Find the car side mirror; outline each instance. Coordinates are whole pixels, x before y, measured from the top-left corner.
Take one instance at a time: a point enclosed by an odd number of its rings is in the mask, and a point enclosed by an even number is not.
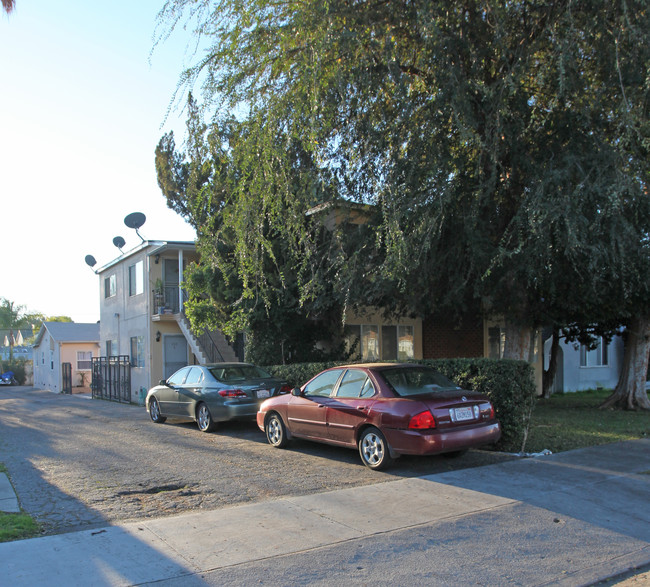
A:
[[[169,387],[169,385],[165,379],[161,379],[159,382],[159,385],[165,386]]]
[[[291,394],[294,396],[301,396],[302,394],[301,389],[297,387],[292,389]]]

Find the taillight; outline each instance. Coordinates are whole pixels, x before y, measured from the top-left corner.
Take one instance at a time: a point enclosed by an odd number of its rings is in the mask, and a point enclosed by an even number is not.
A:
[[[483,403],[485,404],[481,404],[481,414],[483,418],[495,419],[495,411],[493,405],[490,403]]]
[[[224,389],[217,392],[222,397],[226,398],[247,397],[244,391],[240,389]]]
[[[436,423],[434,418],[432,414],[429,410],[426,410],[412,417],[409,423],[408,428],[417,430],[432,429],[436,427]]]
[[[282,385],[279,390],[278,393],[278,395],[291,393],[292,389],[293,388],[289,385]]]

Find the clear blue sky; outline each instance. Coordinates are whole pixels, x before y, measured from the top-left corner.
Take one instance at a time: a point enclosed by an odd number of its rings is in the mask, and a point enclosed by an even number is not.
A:
[[[161,128],[181,70],[193,58],[184,51],[190,36],[181,30],[151,54],[157,14],[165,0],[116,0],[112,2],[31,0],[17,0],[14,13],[0,16],[0,295],[31,311],[69,316],[76,322],[93,322],[99,319],[99,279],[84,262],[85,254],[92,254],[101,266],[119,255],[111,240],[118,235],[126,239],[126,251],[141,242],[133,230],[124,226],[123,218],[132,211],[144,212],[148,222],[139,230],[145,239],[194,240],[194,230],[168,208],[155,179],[154,150],[164,131],[174,129],[179,145],[184,135],[184,114],[176,109]]]

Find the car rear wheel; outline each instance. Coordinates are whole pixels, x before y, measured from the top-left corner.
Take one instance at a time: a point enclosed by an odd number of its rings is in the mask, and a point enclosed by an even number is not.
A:
[[[374,470],[379,470],[389,465],[393,460],[389,452],[388,444],[381,431],[376,428],[372,427],[364,430],[359,440],[359,451],[363,464]]]
[[[149,411],[151,419],[154,423],[163,424],[167,419],[161,415],[160,409],[158,401],[153,397],[150,401]]]
[[[213,420],[210,413],[209,409],[205,403],[200,403],[197,409],[197,417],[196,419],[198,427],[202,432],[211,432],[216,428],[216,424]]]
[[[277,448],[283,448],[288,444],[288,440],[285,426],[281,417],[275,413],[270,415],[266,422],[266,434],[269,444]]]

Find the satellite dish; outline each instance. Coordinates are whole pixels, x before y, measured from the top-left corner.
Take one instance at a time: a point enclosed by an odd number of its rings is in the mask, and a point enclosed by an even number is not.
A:
[[[93,267],[96,265],[96,261],[95,258],[91,255],[87,255],[86,254],[85,259],[86,264],[92,268]]]
[[[135,212],[128,215],[124,219],[124,224],[130,228],[135,229],[137,235],[141,238],[143,243],[145,239],[139,234],[138,229],[146,222],[146,217],[143,213]]]
[[[122,253],[122,247],[126,246],[125,245],[125,240],[121,236],[117,236],[113,238],[113,243]]]

